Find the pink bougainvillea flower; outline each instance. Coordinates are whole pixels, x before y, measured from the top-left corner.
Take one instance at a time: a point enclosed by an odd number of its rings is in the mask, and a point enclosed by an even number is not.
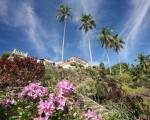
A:
[[[66,99],[63,95],[63,93],[60,89],[59,93],[56,93],[53,98],[54,104],[56,105],[56,109],[61,110],[63,110],[66,103]]]
[[[42,86],[38,83],[30,83],[28,86],[24,87],[21,93],[19,94],[19,98],[27,98],[25,97],[29,98],[36,99],[34,98],[46,96],[48,93],[48,89],[47,88]]]
[[[102,116],[103,115],[99,114],[97,120],[102,120]]]
[[[56,86],[58,91],[62,90],[61,91],[63,92],[63,96],[68,96],[74,92],[75,90],[75,89],[74,85],[67,80],[63,80],[59,82]]]
[[[48,116],[44,117],[39,116],[39,117],[33,119],[36,120],[48,120],[50,118]]]
[[[96,112],[92,111],[93,110],[88,110],[85,114],[85,119],[88,120],[102,120],[102,117],[100,113],[97,117],[97,115]]]
[[[6,104],[10,104],[15,105],[16,103],[15,99],[11,98],[6,100]]]
[[[1,100],[0,103],[2,105],[7,105],[5,106],[11,105],[15,105],[16,103],[15,99],[11,98],[9,98],[7,99]]]
[[[42,98],[39,103],[38,108],[39,115],[42,115],[43,114],[47,117],[51,116],[55,108],[54,105],[53,100],[50,99],[48,100],[43,101]]]
[[[56,109],[59,110],[63,110],[66,102],[66,98],[63,96],[63,92],[62,91],[58,91],[60,92],[53,93],[49,95],[49,100],[52,100],[54,104]]]

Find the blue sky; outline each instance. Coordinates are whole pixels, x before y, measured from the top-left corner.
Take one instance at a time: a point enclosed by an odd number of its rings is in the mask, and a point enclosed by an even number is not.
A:
[[[113,29],[120,34],[126,43],[123,50],[120,53],[120,58],[122,62],[134,63],[137,53],[141,52],[146,54],[150,54],[150,0],[0,0],[0,55],[5,51],[10,51],[16,48],[22,51],[28,52],[31,56],[35,56],[43,58],[49,58],[58,62],[61,58],[61,47],[62,41],[63,29],[64,23],[59,23],[56,19],[56,11],[60,4],[66,4],[72,8],[71,12],[73,16],[73,20],[67,22],[67,29],[66,34],[64,55],[65,59],[66,59],[72,56],[78,56],[85,59],[89,61],[88,44],[87,40],[89,39],[91,40],[91,44],[93,56],[93,63],[96,64],[100,62],[103,62],[107,64],[105,50],[101,47],[100,43],[96,38],[96,36],[99,32],[102,27],[109,27]],[[91,13],[97,25],[96,29],[89,32],[88,39],[86,38],[85,34],[78,29],[80,25],[79,16],[83,13]],[[110,50],[109,52],[111,65],[112,64],[118,63],[117,56],[114,52]]]

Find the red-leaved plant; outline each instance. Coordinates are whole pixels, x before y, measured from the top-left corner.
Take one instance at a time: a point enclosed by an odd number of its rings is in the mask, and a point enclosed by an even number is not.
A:
[[[5,58],[0,59],[0,88],[4,88],[11,85],[12,86],[25,86],[27,83],[32,82],[36,80],[38,80],[42,78],[45,72],[45,68],[43,64],[41,63],[39,63],[34,59],[30,57],[28,57],[22,58],[14,55],[11,59]]]

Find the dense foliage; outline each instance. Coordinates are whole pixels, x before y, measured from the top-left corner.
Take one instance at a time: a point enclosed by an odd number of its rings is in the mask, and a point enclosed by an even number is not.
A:
[[[45,70],[45,68],[43,64],[41,63],[37,63],[37,61],[30,57],[23,58],[15,56],[5,57],[2,56],[1,60],[0,58],[0,87],[15,86],[23,86],[30,82],[35,81],[33,80],[38,80],[43,77]]]
[[[21,119],[25,120],[31,118],[29,119],[40,120],[74,120],[78,119],[83,120],[102,120],[102,116],[91,110],[88,110],[82,114],[78,112],[80,111],[79,106],[78,97],[75,92],[75,86],[67,80],[62,80],[54,87],[56,87],[54,91],[49,93],[47,87],[42,86],[38,83],[31,83],[27,86],[22,89],[21,92],[15,94],[18,94],[18,97],[15,98],[11,96],[9,96],[9,98],[1,100],[0,103],[0,119],[6,120],[9,119]]]
[[[2,56],[0,60],[0,70],[1,92],[0,99],[1,103],[0,110],[1,119],[29,119],[29,118],[37,120],[43,119],[56,120],[62,120],[63,117],[66,120],[86,120],[84,119],[90,120],[92,116],[92,120],[101,120],[101,114],[97,114],[101,109],[95,109],[96,106],[93,106],[93,102],[97,102],[97,105],[101,105],[106,106],[107,112],[102,111],[102,116],[103,120],[134,120],[139,119],[148,120],[150,115],[150,101],[149,97],[150,87],[150,79],[149,75],[150,69],[149,64],[150,60],[148,56],[137,57],[137,64],[132,65],[121,62],[122,72],[120,75],[120,64],[113,65],[111,68],[111,75],[108,68],[102,63],[98,66],[90,66],[85,68],[82,66],[77,65],[73,65],[73,69],[64,69],[60,67],[52,67],[46,70],[44,69],[44,65],[41,63],[37,63],[34,59],[27,57],[28,58],[23,58],[15,56],[11,57],[12,55],[8,53]],[[21,89],[15,86],[25,86],[23,85],[28,85]],[[92,103],[85,100],[86,97],[92,101]],[[66,78],[68,80],[59,81],[59,80]],[[4,80],[4,76],[10,76]],[[9,86],[7,89],[4,87]],[[36,83],[30,83],[35,81]],[[38,82],[42,84],[37,83]]]

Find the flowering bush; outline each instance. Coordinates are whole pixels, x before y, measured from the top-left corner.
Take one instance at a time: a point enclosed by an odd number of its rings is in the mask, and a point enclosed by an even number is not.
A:
[[[38,107],[38,111],[41,119],[41,117],[45,118],[45,116],[48,120],[49,116],[51,116],[53,114],[55,107],[52,99],[50,99],[43,101],[44,100],[40,100]],[[37,119],[37,118],[36,117],[36,119]]]
[[[47,95],[48,93],[48,89],[47,88],[42,86],[38,83],[30,83],[28,86],[24,87],[22,91],[19,95],[20,98],[30,98],[34,99],[38,97],[41,98],[39,97],[43,97]]]
[[[12,98],[8,98],[10,99],[5,99],[0,101],[0,104],[5,106],[14,105],[16,104],[16,101]]]
[[[61,91],[64,96],[67,96],[73,93],[75,89],[75,88],[72,83],[71,83],[66,80],[63,80],[59,82],[56,87],[57,87],[58,91]]]
[[[63,110],[66,102],[66,99],[63,95],[62,91],[61,91],[58,93],[59,92],[55,93],[55,94],[52,99],[53,99],[54,104],[56,105],[58,110]]]
[[[37,61],[30,57],[22,58],[15,56],[10,57],[12,58],[4,58],[0,59],[0,88],[4,88],[11,85],[12,86],[25,86],[28,82],[32,82],[39,79],[43,76],[45,72],[45,68],[43,64],[41,63],[37,63]]]
[[[77,109],[80,111],[78,107],[76,101],[78,100],[74,100],[74,97],[75,89],[74,85],[67,80],[61,80],[56,86],[56,90],[52,93],[48,94],[48,90],[47,88],[42,86],[38,83],[31,83],[27,86],[22,89],[18,96],[19,96],[16,102],[13,98],[0,101],[0,119],[25,119],[44,120],[62,120],[62,118],[65,120],[75,120],[79,119],[84,120],[102,120],[101,115],[97,115],[95,112],[91,111],[87,111],[83,117],[80,112],[77,113]]]
[[[56,92],[49,95],[49,96],[48,100],[42,101],[44,100],[40,100],[38,107],[39,108],[38,112],[39,110],[39,118],[35,118],[37,119],[41,119],[42,116],[44,116],[44,119],[49,119],[47,118],[52,117],[52,114],[57,110],[64,110],[64,108],[66,104],[66,99],[67,99],[66,97],[71,95],[75,90],[75,88],[72,83],[71,83],[67,80],[63,80],[59,82],[56,86]]]

